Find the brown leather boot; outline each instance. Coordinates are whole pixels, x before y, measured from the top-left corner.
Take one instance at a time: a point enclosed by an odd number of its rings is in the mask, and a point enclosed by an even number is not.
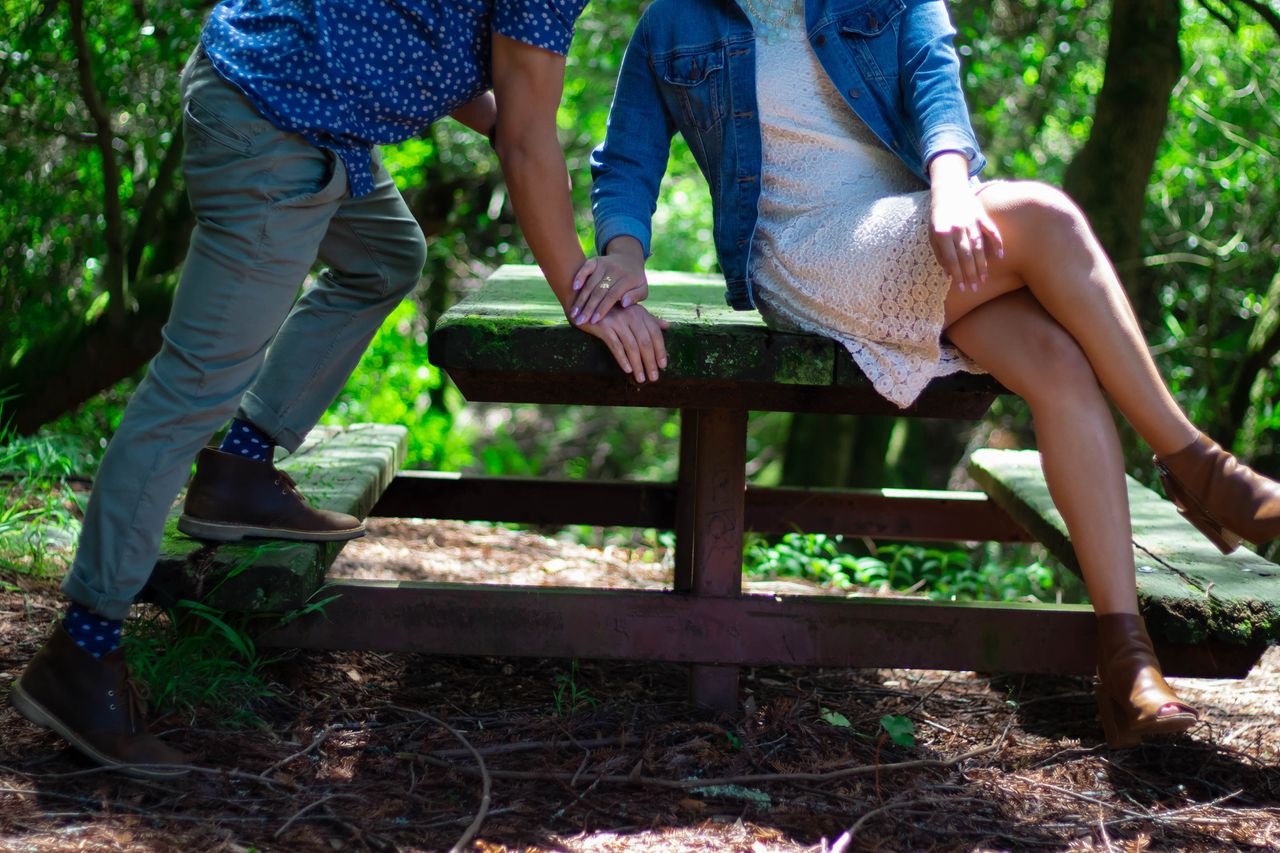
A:
[[[1280,484],[1258,474],[1202,433],[1197,441],[1176,453],[1154,459],[1168,497],[1177,505],[1181,513],[1225,554],[1234,551],[1244,539],[1260,546],[1280,536]]]
[[[269,463],[249,460],[211,448],[204,448],[197,458],[197,470],[190,484],[183,512],[177,524],[179,530],[193,537],[218,541],[238,541],[248,537],[255,537],[309,541],[338,541],[362,537],[366,531],[363,522],[351,515],[309,507],[291,477]]]
[[[121,649],[97,659],[76,644],[60,623],[13,687],[9,698],[14,708],[33,723],[53,730],[94,762],[107,766],[116,766],[129,775],[152,778],[170,778],[188,773],[189,758],[147,732],[143,705],[128,677]]]
[[[1184,732],[1199,721],[1198,711],[1177,698],[1163,677],[1142,617],[1136,614],[1099,614],[1097,624],[1099,685],[1096,692],[1101,717],[1108,745],[1117,748],[1137,746],[1144,737]]]

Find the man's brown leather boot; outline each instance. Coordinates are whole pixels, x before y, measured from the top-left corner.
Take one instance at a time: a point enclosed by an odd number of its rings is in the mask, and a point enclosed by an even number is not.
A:
[[[211,448],[205,448],[199,453],[196,472],[189,487],[184,509],[177,525],[179,530],[193,537],[218,541],[237,541],[250,537],[313,541],[340,541],[361,537],[366,532],[363,522],[350,515],[310,507],[288,474],[278,470],[270,463],[249,460]]]
[[[188,757],[168,746],[147,731],[143,704],[129,680],[121,649],[97,658],[77,645],[60,623],[13,687],[9,698],[14,707],[32,722],[55,731],[80,752],[101,765],[116,766],[129,775],[152,778],[170,778],[187,774]]]

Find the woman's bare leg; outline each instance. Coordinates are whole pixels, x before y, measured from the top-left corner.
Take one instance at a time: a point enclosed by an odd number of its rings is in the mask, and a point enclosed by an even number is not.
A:
[[[1017,289],[972,309],[949,327],[947,335],[954,344],[1010,390],[1024,398],[1031,408],[1037,442],[1049,491],[1068,528],[1096,613],[1138,613],[1134,561],[1123,457],[1114,422],[1091,365],[1073,336],[1054,320],[1027,289]],[[1087,476],[1081,476],[1081,459],[1088,459]]]
[[[1113,267],[1079,209],[1059,189],[1033,182],[997,182],[984,187],[979,198],[1001,231],[1006,257],[990,262],[988,282],[980,284],[976,292],[952,288],[946,300],[946,325],[950,327],[990,300],[1025,286],[1049,315],[1075,339],[1088,358],[1101,385],[1127,419],[1158,455],[1168,455],[1189,446],[1200,435],[1172,398],[1151,357],[1127,297]],[[1032,340],[1022,357],[1037,355],[1038,347]]]

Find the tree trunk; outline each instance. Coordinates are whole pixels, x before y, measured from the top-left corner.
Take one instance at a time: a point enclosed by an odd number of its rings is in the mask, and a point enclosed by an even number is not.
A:
[[[838,487],[844,485],[844,475],[848,471],[859,419],[851,415],[830,415],[806,413],[797,413],[792,416],[785,449],[781,480],[784,485],[811,487]]]
[[[153,280],[150,286],[134,291],[138,309],[113,322],[106,312],[90,323],[77,325],[36,342],[13,366],[0,370],[0,386],[13,398],[6,402],[3,414],[20,434],[33,434],[41,425],[70,410],[141,369],[160,348],[160,332],[168,317],[173,295],[171,289],[159,280]]]
[[[1142,227],[1146,190],[1164,131],[1171,94],[1181,74],[1182,64],[1178,38],[1180,26],[1180,0],[1113,0],[1104,82],[1096,103],[1094,120],[1089,138],[1065,172],[1064,188],[1080,205],[1123,278],[1129,279],[1129,290],[1140,317],[1149,315],[1154,300],[1153,285],[1141,275]]]

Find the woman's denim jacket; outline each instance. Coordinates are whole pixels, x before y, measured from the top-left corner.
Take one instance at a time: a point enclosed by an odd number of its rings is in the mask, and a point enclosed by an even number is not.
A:
[[[762,146],[756,95],[755,38],[750,21],[732,0],[656,0],[642,17],[625,54],[609,118],[607,139],[592,155],[592,200],[598,251],[621,234],[635,237],[649,254],[651,223],[674,132],[682,133],[712,190],[715,245],[728,288],[727,302],[737,310],[755,307],[747,270],[761,187]],[[804,0],[808,40],[820,63],[850,107],[904,163],[927,183],[926,165],[935,154],[954,149],[967,155],[973,175],[984,166],[961,90],[952,27],[944,0]]]

